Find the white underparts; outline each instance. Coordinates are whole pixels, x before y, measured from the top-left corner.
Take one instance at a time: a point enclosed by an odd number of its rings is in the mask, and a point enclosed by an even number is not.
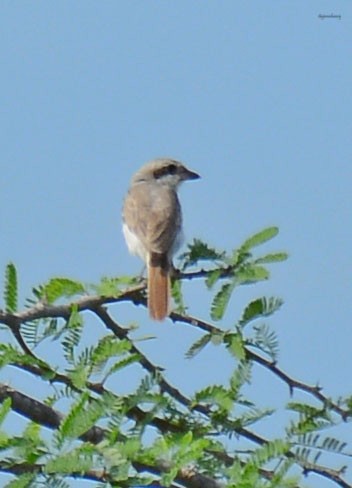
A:
[[[147,252],[145,248],[140,240],[128,227],[126,223],[123,223],[123,232],[128,248],[128,249],[131,254],[139,256],[144,262],[147,262]]]
[[[138,237],[130,230],[125,222],[123,224],[123,232],[127,245],[128,249],[131,254],[139,256],[147,264],[147,257],[148,253],[146,249]],[[178,252],[184,241],[184,236],[183,232],[181,228],[176,237],[172,246],[170,250],[169,255],[170,261],[177,251]]]

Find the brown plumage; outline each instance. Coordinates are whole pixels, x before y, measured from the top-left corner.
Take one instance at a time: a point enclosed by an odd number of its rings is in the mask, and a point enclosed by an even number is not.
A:
[[[169,311],[170,279],[169,276],[169,269],[170,265],[167,256],[164,254],[151,253],[148,268],[148,307],[151,318],[155,320],[163,320],[168,315]]]
[[[144,165],[132,178],[131,186],[125,199],[123,211],[123,229],[127,245],[131,253],[139,255],[146,262],[148,273],[148,307],[151,318],[155,320],[163,320],[169,313],[170,280],[169,275],[173,255],[181,244],[182,228],[182,216],[180,204],[177,195],[177,188],[183,180],[200,178],[197,174],[192,172],[176,161],[169,159],[158,159]]]

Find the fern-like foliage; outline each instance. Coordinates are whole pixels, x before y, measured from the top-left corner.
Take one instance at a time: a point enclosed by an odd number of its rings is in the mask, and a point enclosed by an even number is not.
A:
[[[151,447],[145,449],[140,458],[146,465],[156,458],[169,460],[169,470],[162,475],[161,479],[162,486],[169,486],[173,481],[177,475],[179,469],[193,463],[204,456],[204,451],[210,446],[210,440],[203,438],[194,438],[192,431],[184,433],[171,433],[155,440]]]
[[[100,339],[96,347],[94,347],[90,356],[90,360],[96,373],[102,370],[106,364],[108,360],[115,356],[121,356],[127,354],[130,350],[132,346],[130,341],[126,339],[121,340],[116,338],[114,335],[108,335]]]
[[[96,422],[107,414],[114,405],[115,407],[118,403],[117,399],[113,396],[109,394],[104,394],[98,399],[91,399],[86,391],[80,395],[78,400],[71,408],[69,412],[62,421],[56,438],[58,447],[61,447],[65,441],[78,438],[90,429]]]
[[[234,249],[230,255],[224,253],[217,253],[217,268],[210,270],[206,283],[209,288],[213,287],[220,279],[224,279],[225,283],[221,286],[220,290],[216,293],[211,306],[211,319],[218,320],[222,319],[226,310],[233,292],[239,286],[253,284],[268,279],[270,275],[269,271],[264,265],[281,261],[287,259],[287,254],[283,252],[272,253],[256,258],[252,254],[252,249],[265,243],[277,235],[278,231],[277,227],[269,227],[247,239],[239,248]],[[242,323],[243,327],[248,321],[254,320],[256,314],[263,315],[273,313],[275,308],[279,307],[281,303],[276,298],[276,302],[266,303],[254,302],[246,309],[242,318]]]
[[[115,361],[113,365],[111,366],[107,372],[104,377],[104,382],[112,373],[116,373],[116,372],[125,368],[128,366],[138,362],[142,359],[141,358],[140,354],[136,353],[132,353],[122,359],[118,361]]]
[[[52,456],[45,465],[44,474],[50,475],[61,474],[78,474],[86,472],[90,470],[93,464],[93,459],[96,454],[94,446],[91,446],[86,443],[78,447],[67,452],[61,453],[56,456]]]
[[[222,263],[225,257],[226,257],[226,253],[223,251],[218,251],[210,246],[199,239],[194,239],[193,243],[187,245],[187,251],[180,256],[181,265],[181,269],[185,270],[190,267],[197,265],[201,261],[209,261],[217,263],[217,262]]]
[[[15,366],[23,365],[23,366],[27,365],[31,366],[36,365],[43,368],[50,378],[50,368],[45,362],[40,359],[36,359],[21,352],[17,348],[10,344],[0,344],[0,368],[1,368],[7,365],[17,365]]]
[[[90,288],[97,294],[101,296],[112,297],[117,297],[127,288],[134,285],[138,284],[139,278],[135,277],[128,276],[110,277],[105,276],[101,278],[99,285],[91,285]]]
[[[203,335],[192,344],[185,354],[186,359],[191,359],[194,357],[205,348],[208,343],[211,342],[212,336],[210,333],[209,334],[205,334]]]
[[[285,252],[278,252],[274,253],[269,253],[254,260],[254,263],[259,264],[269,264],[281,262],[287,260],[288,256],[289,255]]]
[[[230,378],[230,386],[233,396],[237,397],[241,389],[244,384],[248,384],[251,382],[252,370],[252,363],[248,361],[241,361],[238,365],[234,370]]]
[[[62,298],[70,298],[78,295],[82,295],[86,290],[84,285],[80,282],[64,277],[57,277],[51,279],[45,284],[33,289],[33,293],[37,298],[50,304]]]
[[[127,409],[129,409],[138,406],[143,408],[149,411],[148,419],[145,419],[138,423],[137,429],[141,432],[143,431],[147,421],[152,419],[159,411],[177,411],[177,408],[173,399],[167,395],[164,395],[160,390],[160,379],[158,374],[155,375],[149,374],[142,378],[139,385],[136,390],[127,397],[125,405]]]
[[[280,458],[280,456],[287,454],[291,446],[289,442],[281,439],[275,439],[263,445],[254,451],[250,457],[249,463],[254,465],[260,467],[266,464],[270,461],[274,459]]]
[[[291,439],[294,447],[293,451],[298,458],[307,462],[317,463],[322,453],[327,452],[351,457],[352,455],[350,452],[346,451],[347,443],[330,436],[323,436],[317,432],[300,435]]]
[[[18,292],[17,273],[16,267],[13,263],[9,263],[6,267],[5,273],[4,288],[4,294],[5,310],[10,313],[13,313],[17,311]]]
[[[235,392],[228,389],[221,385],[211,385],[195,393],[193,400],[193,405],[203,404],[210,405],[214,408],[216,407],[222,411],[230,412],[234,406],[235,396]]]
[[[261,409],[255,408],[254,406],[248,410],[239,417],[238,419],[240,422],[241,426],[246,427],[247,427],[256,423],[265,418],[272,416],[275,412],[275,411],[276,410],[267,408],[268,409]]]
[[[283,302],[282,300],[276,297],[261,297],[252,301],[246,306],[238,323],[239,326],[242,327],[246,326],[250,322],[259,318],[267,317],[273,314],[282,306]]]
[[[22,324],[21,328],[21,332],[28,345],[30,345],[34,348],[45,339],[51,337],[55,340],[59,338],[61,334],[65,329],[65,324],[62,320],[55,318],[46,318],[29,321]],[[41,294],[40,287],[32,289],[34,297],[31,297],[26,300],[26,306],[31,307],[36,306],[42,299],[40,298]]]
[[[254,327],[254,337],[247,343],[259,349],[263,352],[268,355],[273,362],[277,361],[279,350],[279,344],[277,336],[275,332],[271,330],[267,324],[261,324]]]
[[[262,231],[261,231],[253,235],[247,239],[245,241],[242,245],[241,248],[242,251],[249,251],[255,247],[260,245],[270,240],[276,236],[277,236],[279,231],[278,227],[274,226],[263,229]]]
[[[182,288],[182,281],[180,280],[172,280],[171,287],[171,294],[176,307],[175,306],[175,310],[179,313],[185,313],[186,311],[186,307],[183,299]]]
[[[33,486],[32,483],[34,480],[36,476],[36,474],[30,473],[24,473],[15,478],[17,479],[11,481],[5,485],[4,484],[4,488],[27,488]]]
[[[11,403],[12,403],[10,398],[7,398],[1,403],[0,408],[0,426],[2,425],[7,416],[11,409]]]
[[[286,459],[281,459],[276,468],[270,481],[265,484],[265,488],[296,488],[301,485],[299,485],[299,476],[288,476],[288,473],[295,461],[291,458],[284,458]]]
[[[51,475],[44,475],[44,482],[42,483],[38,483],[38,487],[49,488],[70,488],[70,486],[67,482],[53,474],[49,474]]]
[[[227,348],[232,355],[239,361],[244,361],[246,358],[245,342],[242,333],[238,332],[234,332],[236,333],[227,333],[224,338],[224,341],[227,346]]]
[[[297,422],[293,422],[287,432],[290,434],[303,435],[334,425],[334,422],[330,411],[324,407],[322,408],[318,408],[304,403],[296,402],[289,402],[286,408],[298,413],[299,417]]]
[[[29,422],[25,428],[22,434],[18,439],[18,443],[15,447],[13,452],[16,458],[22,459],[29,464],[34,463],[43,456],[47,452],[45,443],[41,438],[41,426],[34,422]]]
[[[233,292],[237,284],[234,278],[230,283],[227,283],[222,286],[220,290],[215,296],[212,302],[210,315],[213,320],[220,320],[223,316],[225,312]]]
[[[287,407],[292,420],[281,439],[271,440],[266,431],[268,417],[273,416],[274,410],[260,405],[250,397],[251,381],[257,381],[254,347],[258,349],[275,363],[278,353],[278,341],[275,334],[264,321],[281,307],[283,301],[274,297],[259,297],[250,301],[236,319],[231,319],[223,329],[208,323],[205,331],[193,328],[197,338],[188,349],[185,358],[192,359],[207,346],[228,351],[227,362],[209,364],[209,368],[218,368],[229,364],[228,374],[221,384],[208,384],[206,380],[207,370],[200,371],[206,386],[193,393],[183,391],[175,377],[169,384],[169,371],[157,367],[146,351],[136,353],[138,341],[146,340],[151,336],[136,337],[130,328],[120,338],[109,332],[86,348],[81,300],[75,306],[76,298],[91,291],[95,294],[86,303],[95,319],[104,321],[104,317],[94,305],[106,302],[105,306],[129,287],[140,283],[136,277],[104,278],[96,286],[86,285],[67,278],[55,278],[34,290],[34,315],[45,317],[21,324],[20,332],[29,344],[35,346],[45,339],[60,340],[66,362],[56,369],[40,359],[40,348],[36,356],[20,349],[22,345],[0,344],[0,368],[10,365],[41,378],[50,390],[46,399],[33,403],[34,415],[28,414],[23,432],[18,437],[0,431],[1,470],[32,469],[31,473],[20,472],[7,486],[14,488],[31,487],[68,488],[65,478],[80,485],[83,479],[121,488],[152,484],[155,480],[160,487],[189,483],[182,478],[188,466],[196,471],[197,483],[201,486],[205,477],[215,486],[217,480],[229,488],[296,488],[301,485],[298,477],[291,476],[291,469],[295,473],[314,471],[314,465],[322,454],[331,453],[350,457],[346,443],[326,434],[326,429],[335,425],[339,416],[348,420],[348,409],[352,410],[352,396],[334,402],[302,382],[307,398],[314,398],[314,406],[292,400]],[[234,292],[241,285],[259,282],[270,277],[267,265],[287,259],[286,253],[276,251],[257,256],[257,248],[277,236],[277,227],[270,227],[250,237],[239,247],[230,252],[219,251],[198,240],[188,247],[181,266],[189,276],[205,278],[208,289],[214,291],[211,313],[214,320],[222,319]],[[17,310],[17,279],[14,267],[7,271],[5,291],[6,310],[12,313]],[[6,425],[12,406],[4,387],[0,407],[0,425]],[[139,362],[134,372],[147,371],[136,389],[129,381],[124,369]],[[182,273],[173,284],[173,295],[179,311],[185,311],[181,289]],[[40,401],[53,408],[54,433],[49,436],[35,420],[47,426],[48,410],[40,405]],[[260,354],[265,372],[275,374],[290,385],[290,379]],[[108,378],[117,373],[127,380],[128,393],[122,394]],[[322,473],[343,481],[343,471],[318,465]],[[292,379],[294,399],[300,384]],[[120,303],[116,299],[114,315],[118,316]],[[188,271],[194,265],[204,265],[203,269]],[[3,311],[4,325],[8,325],[8,317]],[[143,289],[144,281],[134,292]],[[195,360],[190,367],[200,365]],[[192,325],[203,325],[195,320]],[[52,310],[54,317],[47,317]]]
[[[65,358],[70,364],[74,364],[74,350],[78,345],[80,341],[81,336],[83,327],[83,319],[76,306],[72,306],[70,316],[63,330],[65,333],[64,339],[62,341],[62,345],[64,352]]]

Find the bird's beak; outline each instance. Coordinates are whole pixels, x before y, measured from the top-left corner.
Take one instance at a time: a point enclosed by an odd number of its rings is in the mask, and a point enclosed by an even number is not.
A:
[[[199,179],[200,177],[200,175],[184,167],[183,170],[182,179],[187,180],[192,180]]]

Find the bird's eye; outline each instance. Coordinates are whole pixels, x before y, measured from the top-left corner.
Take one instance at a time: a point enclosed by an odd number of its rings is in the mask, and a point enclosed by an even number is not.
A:
[[[170,175],[173,175],[177,173],[177,165],[173,163],[168,164],[170,165],[166,165],[154,170],[153,174],[155,179],[160,179],[166,177]]]
[[[177,166],[174,164],[170,164],[168,167],[168,173],[172,175],[176,173],[177,169]]]

